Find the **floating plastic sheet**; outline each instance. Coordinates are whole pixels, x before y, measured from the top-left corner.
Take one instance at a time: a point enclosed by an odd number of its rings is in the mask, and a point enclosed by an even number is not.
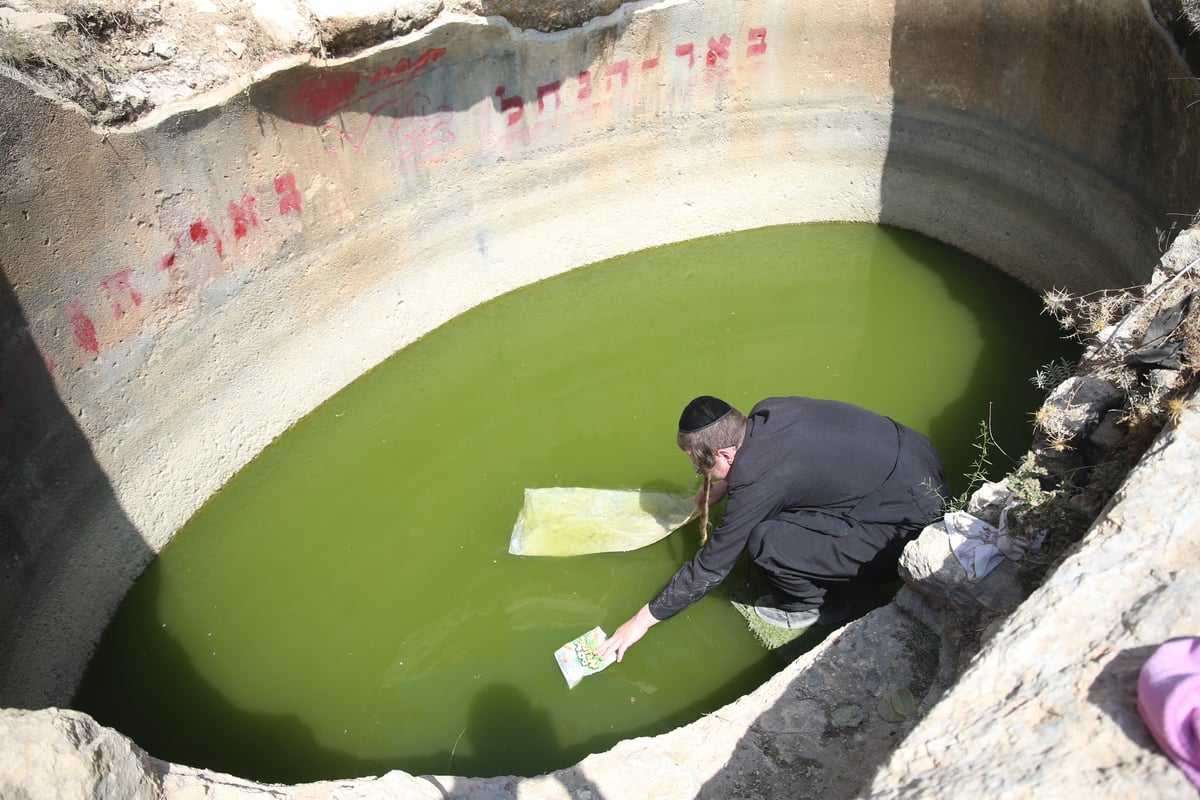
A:
[[[514,526],[510,540],[509,553],[514,555],[567,556],[605,552],[624,552],[647,546],[662,539],[697,516],[698,511],[692,496],[629,490],[610,490],[559,487],[553,488],[526,489],[524,505]]]

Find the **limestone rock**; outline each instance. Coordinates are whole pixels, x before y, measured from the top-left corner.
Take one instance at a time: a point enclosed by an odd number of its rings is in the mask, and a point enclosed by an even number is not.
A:
[[[867,796],[885,800],[920,797],[989,797],[1196,798],[1196,791],[1184,775],[1157,747],[1136,710],[1136,677],[1145,661],[1166,638],[1196,634],[1195,600],[1200,587],[1200,510],[1193,470],[1200,453],[1200,418],[1193,406],[1176,428],[1165,431],[1119,492],[1114,505],[1045,582],[999,626],[959,680],[876,774]]]
[[[19,33],[30,31],[42,31],[52,33],[67,28],[71,22],[64,14],[40,12],[25,11],[6,7],[0,9],[0,30]]]
[[[979,581],[973,581],[952,551],[944,523],[939,521],[925,528],[919,537],[905,547],[900,560],[899,571],[902,578],[917,591],[944,606],[970,616],[985,612],[1001,612],[1013,608],[1024,599],[1025,594],[1018,577],[1018,568],[1015,562],[1006,559]]]
[[[310,5],[322,43],[328,55],[340,55],[407,34],[428,24],[442,11],[442,0],[354,0],[350,3],[343,0],[311,0]]]
[[[1184,269],[1191,263],[1200,257],[1200,229],[1192,227],[1180,233],[1164,255],[1155,271],[1150,288],[1155,288]]]
[[[130,800],[156,800],[161,797],[159,782],[154,766],[156,762],[115,731],[103,727],[86,714],[68,710],[29,711],[14,709],[0,709],[0,798],[56,798],[63,800],[90,798],[126,798]]]
[[[998,526],[1003,509],[1012,501],[1012,493],[1006,480],[997,483],[986,482],[974,492],[967,506],[967,512],[985,521],[994,526]]]
[[[576,2],[564,3],[559,0],[469,0],[465,4],[475,13],[486,16],[502,16],[516,27],[549,32],[576,27],[593,18],[609,14],[621,6],[625,0],[580,0]]]
[[[296,47],[307,47],[317,40],[317,32],[308,14],[302,14],[297,4],[291,0],[252,0],[250,9],[254,18],[263,31],[280,48],[289,51]]]
[[[1036,465],[1055,481],[1085,466],[1084,446],[1087,439],[1100,424],[1106,413],[1122,404],[1125,398],[1124,392],[1107,380],[1092,376],[1076,376],[1066,380],[1055,389],[1036,415],[1038,424],[1033,445]]]
[[[1069,439],[1074,439],[1089,435],[1099,423],[1106,412],[1120,404],[1124,399],[1124,392],[1107,380],[1089,376],[1076,376],[1066,380],[1053,391],[1044,406],[1050,420],[1042,426]]]

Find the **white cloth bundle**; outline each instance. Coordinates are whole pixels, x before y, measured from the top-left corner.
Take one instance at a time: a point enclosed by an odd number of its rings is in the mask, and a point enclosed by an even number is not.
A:
[[[1040,547],[1044,534],[1032,540],[1014,535],[1007,531],[1007,515],[1013,504],[1009,504],[1001,513],[998,528],[966,512],[960,511],[951,512],[945,515],[944,522],[952,551],[973,581],[981,580],[1005,559],[1018,560],[1028,551],[1036,552]]]

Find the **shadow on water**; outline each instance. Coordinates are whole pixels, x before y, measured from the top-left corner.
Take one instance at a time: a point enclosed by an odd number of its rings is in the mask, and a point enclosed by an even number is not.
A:
[[[90,714],[103,724],[112,725],[119,718],[122,732],[159,759],[266,782],[303,782],[340,777],[382,774],[395,766],[385,762],[358,759],[317,742],[310,729],[295,715],[241,709],[213,687],[202,671],[203,660],[209,653],[190,653],[175,639],[157,615],[155,599],[161,594],[162,572],[157,563],[145,571],[114,624],[107,631],[96,658],[75,699],[74,706]],[[103,656],[109,648],[133,656],[124,663]],[[164,708],[173,709],[171,714],[161,713]]]
[[[66,704],[68,693],[81,676],[87,655],[124,592],[154,555],[125,514],[74,415],[59,396],[46,359],[30,335],[29,326],[9,279],[7,266],[0,261],[0,706],[34,708]]]
[[[995,480],[1012,469],[1031,442],[1031,416],[1042,400],[1042,393],[1030,381],[1037,369],[1055,357],[1077,358],[1078,347],[1066,341],[1046,346],[1058,333],[1051,319],[1040,316],[1040,299],[1030,290],[981,261],[973,269],[935,257],[942,245],[918,234],[883,226],[884,236],[938,278],[948,297],[967,309],[977,326],[980,348],[961,389],[947,394],[945,407],[931,420],[925,432],[938,448],[954,496],[966,490],[967,478],[982,447],[991,465],[988,477]],[[921,379],[908,372],[916,365],[937,373],[939,364],[922,365],[919,351],[900,357],[894,351],[879,349],[861,354],[854,374],[865,380],[904,386]],[[895,302],[890,288],[878,279],[879,270],[871,268],[866,295],[868,309]],[[1037,363],[1027,363],[1027,373],[1013,373],[1014,353],[1041,355]],[[868,310],[864,322],[867,330],[887,324]],[[880,342],[889,340],[885,330],[866,334],[865,341]],[[978,439],[983,423],[989,431],[987,444]]]
[[[565,746],[558,741],[550,715],[516,687],[497,682],[473,695],[464,726],[451,746],[394,759],[363,757],[316,738],[312,726],[295,714],[253,708],[219,690],[205,662],[213,653],[184,646],[172,633],[157,609],[164,592],[161,562],[155,562],[143,574],[105,636],[73,704],[109,727],[120,721],[120,730],[158,759],[268,783],[295,783],[382,775],[396,769],[418,776],[463,775],[478,777],[536,776],[555,766],[565,768],[624,739],[655,735],[695,720],[729,693],[722,686],[655,723]],[[599,791],[583,792],[588,780],[580,773],[568,782],[581,797],[601,798]],[[269,660],[269,669],[286,669],[286,657]],[[729,679],[739,686],[747,679],[741,675]],[[257,676],[269,682],[275,677]]]

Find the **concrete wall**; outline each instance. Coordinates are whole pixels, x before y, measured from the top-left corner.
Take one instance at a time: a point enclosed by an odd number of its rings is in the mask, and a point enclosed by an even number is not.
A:
[[[0,231],[0,705],[36,708],[67,703],[105,624],[138,573],[208,496],[294,421],[390,353],[475,304],[527,283],[613,255],[686,238],[771,224],[823,220],[877,220],[917,230],[980,256],[1037,287],[1062,284],[1077,290],[1145,282],[1158,252],[1158,229],[1197,209],[1200,187],[1192,172],[1200,147],[1191,77],[1140,2],[1062,3],[911,0],[783,3],[639,2],[561,35],[514,31],[506,22],[445,14],[426,30],[348,61],[283,69],[242,91],[159,116],[136,129],[102,133],[8,78],[0,85]]]

